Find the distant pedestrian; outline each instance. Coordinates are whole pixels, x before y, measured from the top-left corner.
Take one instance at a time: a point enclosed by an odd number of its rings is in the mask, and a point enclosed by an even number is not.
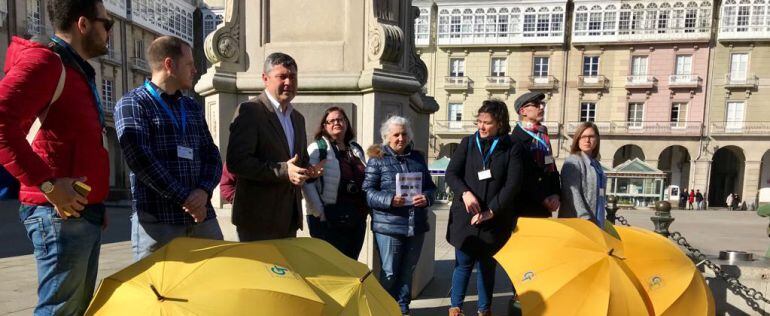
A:
[[[696,208],[698,210],[703,210],[704,208],[704,197],[702,193],[701,193],[699,189],[697,189],[695,194]]]
[[[689,196],[688,199],[688,209],[690,210],[694,210],[694,208],[695,192],[694,190],[690,190]]]
[[[683,210],[686,208],[687,201],[689,196],[688,191],[686,188],[680,192],[679,199],[679,207],[682,211]]]
[[[726,206],[728,209],[729,210],[733,210],[733,206],[734,194],[732,193],[730,193],[726,199]]]
[[[734,194],[734,195],[731,206],[732,210],[736,211],[740,210],[739,207],[741,203],[741,199],[740,195],[736,194]]]

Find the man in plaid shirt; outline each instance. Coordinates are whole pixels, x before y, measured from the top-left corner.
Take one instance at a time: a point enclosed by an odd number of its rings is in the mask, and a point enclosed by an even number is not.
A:
[[[182,236],[222,240],[223,236],[210,200],[212,192],[219,182],[222,171],[222,163],[218,148],[214,143],[204,117],[203,108],[192,99],[181,94],[181,89],[191,89],[196,72],[191,47],[176,37],[164,36],[153,41],[148,50],[147,56],[152,69],[152,79],[125,95],[116,105],[115,118],[119,141],[126,161],[131,171],[131,187],[133,204],[132,223],[132,245],[135,260],[141,259],[177,237]]]

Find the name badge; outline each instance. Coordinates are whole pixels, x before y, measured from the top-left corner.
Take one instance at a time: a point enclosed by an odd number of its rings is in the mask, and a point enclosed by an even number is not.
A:
[[[491,171],[492,170],[487,169],[478,172],[478,176],[479,180],[485,180],[490,179],[492,178]]]
[[[193,152],[192,148],[187,147],[183,146],[177,146],[177,151],[179,159],[180,158],[189,160],[193,160]]]
[[[549,155],[547,156],[545,156],[544,161],[545,164],[552,164],[554,163],[554,159],[553,156]]]

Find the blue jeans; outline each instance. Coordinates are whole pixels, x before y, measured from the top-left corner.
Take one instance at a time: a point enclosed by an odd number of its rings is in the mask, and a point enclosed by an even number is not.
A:
[[[403,314],[409,313],[409,305],[411,301],[411,291],[413,274],[419,259],[425,234],[421,233],[414,236],[409,237],[402,235],[389,235],[378,233],[374,233],[378,249],[380,255],[381,267],[379,279],[383,287],[399,304]]]
[[[311,237],[321,239],[327,242],[333,246],[348,257],[354,260],[358,260],[364,241],[366,230],[366,222],[362,221],[353,227],[336,227],[332,226],[326,221],[322,222],[319,218],[312,215],[306,215]]]
[[[210,218],[201,223],[188,225],[177,225],[162,223],[158,222],[153,215],[146,213],[141,214],[142,220],[140,221],[136,211],[131,214],[132,229],[131,234],[132,247],[134,254],[134,260],[138,261],[170,242],[177,237],[190,237],[219,240],[223,240],[223,235],[216,218]]]
[[[38,281],[38,302],[33,315],[83,315],[92,297],[96,282],[102,230],[100,224],[82,218],[70,218],[62,221],[52,206],[40,206],[22,205],[19,211],[21,220],[25,226],[27,234],[33,245],[37,265]],[[104,204],[87,205],[87,211],[98,218],[98,222],[101,223],[104,212]]]
[[[478,298],[478,312],[485,312],[490,310],[495,278],[496,263],[492,257],[488,256],[478,257],[470,255],[456,248],[455,253],[456,258],[454,271],[452,277],[452,281],[450,293],[451,301],[451,307],[458,307],[462,308],[468,285],[474,266],[478,263],[477,282]]]

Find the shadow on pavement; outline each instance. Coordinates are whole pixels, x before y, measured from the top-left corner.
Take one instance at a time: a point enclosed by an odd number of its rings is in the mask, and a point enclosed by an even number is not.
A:
[[[4,258],[32,254],[33,250],[25,229],[20,220],[18,215],[19,201],[0,201],[0,240],[3,240],[3,247],[0,247],[0,258]],[[102,244],[120,242],[130,240],[130,206],[113,206],[108,204],[107,213],[109,220],[109,224],[102,236]]]

